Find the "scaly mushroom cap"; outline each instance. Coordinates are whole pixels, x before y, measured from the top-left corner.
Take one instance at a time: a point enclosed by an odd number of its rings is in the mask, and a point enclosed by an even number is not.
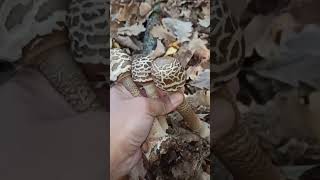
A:
[[[148,56],[143,55],[139,54],[140,55],[136,55],[133,57],[132,66],[132,75],[133,81],[140,83],[142,83],[152,81],[151,72],[151,67],[152,59]]]
[[[179,60],[176,59],[168,56],[166,57],[157,58],[157,59],[153,61],[151,70],[152,74],[152,77],[157,87],[161,89],[166,91],[173,92],[177,91],[184,86],[186,80],[186,76],[185,71]]]
[[[117,48],[115,48],[110,50],[110,80],[113,81],[117,81],[118,77],[122,74],[128,72],[130,72],[131,68],[131,60],[130,56],[121,49]]]

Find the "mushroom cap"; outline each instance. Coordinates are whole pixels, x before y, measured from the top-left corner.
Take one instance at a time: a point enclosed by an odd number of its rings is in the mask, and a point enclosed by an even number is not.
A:
[[[180,62],[176,59],[172,57],[167,56],[165,57],[158,58],[152,62],[152,77],[154,81],[156,86],[161,89],[166,91],[173,92],[177,91],[184,86],[186,79],[186,74],[184,69]]]
[[[130,72],[131,68],[131,60],[130,56],[121,49],[117,48],[113,48],[115,49],[110,49],[110,80],[113,81],[117,81],[118,77],[122,74],[128,72]]]
[[[149,82],[153,80],[151,74],[151,65],[153,60],[148,56],[140,54],[138,55],[133,56],[132,65],[132,75],[133,81],[140,83]]]

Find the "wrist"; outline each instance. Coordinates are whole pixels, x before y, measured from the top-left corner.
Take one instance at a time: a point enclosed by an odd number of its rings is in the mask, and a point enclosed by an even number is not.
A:
[[[127,157],[127,154],[125,153],[125,149],[122,143],[124,142],[119,136],[115,137],[112,137],[112,134],[110,138],[111,139],[110,144],[110,179],[117,179],[123,176],[123,169],[122,165]]]

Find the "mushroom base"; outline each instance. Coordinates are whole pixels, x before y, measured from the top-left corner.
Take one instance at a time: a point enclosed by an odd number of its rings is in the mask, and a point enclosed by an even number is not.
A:
[[[161,142],[160,146],[160,150],[155,153],[152,161],[145,161],[144,163],[148,171],[146,177],[144,177],[148,180],[159,179],[167,180],[178,179],[192,179],[196,180],[201,178],[198,177],[204,172],[210,174],[210,143],[192,132],[182,128],[178,128],[173,130],[174,132],[170,134],[170,138],[167,139]]]
[[[184,97],[183,103],[178,106],[177,110],[181,115],[185,121],[187,126],[195,132],[200,133],[201,128],[201,124],[200,120],[197,116],[192,109],[190,105],[186,100]]]

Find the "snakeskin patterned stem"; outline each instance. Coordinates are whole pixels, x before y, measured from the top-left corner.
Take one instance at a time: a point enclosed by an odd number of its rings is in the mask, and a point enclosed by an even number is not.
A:
[[[97,98],[95,93],[91,87],[86,77],[81,70],[81,68],[74,62],[72,57],[68,50],[68,41],[67,36],[65,31],[58,31],[44,36],[38,41],[34,40],[35,44],[31,43],[23,49],[24,54],[23,63],[27,65],[35,66],[45,77],[51,84],[64,98],[72,107],[76,112],[82,112],[92,110],[97,110],[102,108],[102,104]]]
[[[67,47],[61,47],[57,48],[53,48],[48,52],[38,57],[43,59],[38,67],[39,69],[44,75],[52,85],[64,98],[73,108],[76,112],[82,112],[92,110],[96,110],[102,107],[96,96],[94,92],[91,88],[85,76],[78,65],[73,61],[71,55],[67,51]],[[69,56],[70,58],[66,59],[62,59],[59,57],[60,55]],[[60,54],[59,56],[56,54]]]
[[[119,76],[118,81],[122,83],[121,84],[132,94],[132,96],[136,97],[141,96],[140,90],[139,89],[132,79],[130,73],[128,72],[126,73],[125,73]]]
[[[240,124],[239,121],[240,117],[240,113],[238,109],[235,101],[230,91],[224,86],[223,86],[214,93],[215,98],[222,98],[229,102],[232,106],[235,113],[235,121],[233,127],[228,131],[221,137],[217,138],[213,131],[213,136],[211,141],[214,153],[221,161],[230,171],[234,177],[238,180],[284,180],[281,174],[279,169],[273,165],[271,160],[263,150],[259,146],[259,144],[256,135],[251,133],[246,125],[247,124]]]
[[[215,154],[231,172],[236,179],[243,180],[284,180],[278,168],[272,164],[271,160],[266,155],[259,146],[256,136],[250,134],[249,130],[245,125],[241,125],[232,130],[229,134],[220,140],[213,144]]]
[[[186,100],[185,97],[183,101],[177,108],[177,110],[181,115],[186,123],[186,125],[194,131],[197,132],[199,132],[201,127],[201,124],[199,119],[193,111],[190,105]]]

